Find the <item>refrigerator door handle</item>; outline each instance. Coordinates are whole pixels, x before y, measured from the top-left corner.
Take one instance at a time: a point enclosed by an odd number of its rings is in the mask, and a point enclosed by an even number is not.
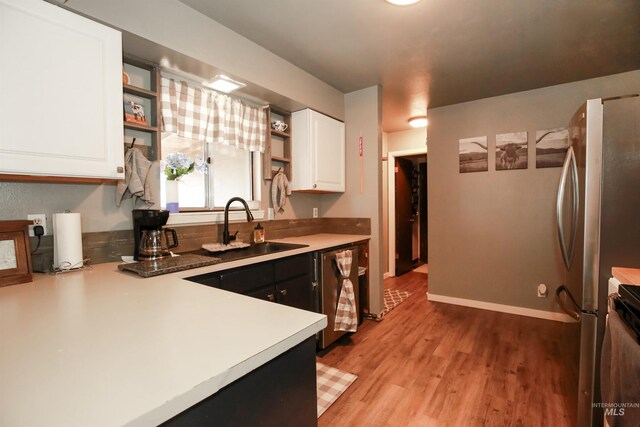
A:
[[[580,193],[578,177],[577,162],[573,148],[571,146],[568,151],[570,152],[570,160],[572,181],[573,199],[572,222],[572,229],[569,247],[569,264],[570,266],[574,256],[578,230],[579,204]]]
[[[558,233],[559,241],[564,262],[567,269],[569,269],[574,255],[578,224],[579,194],[577,164],[573,148],[569,146],[563,167],[559,184],[558,191],[556,209]],[[565,234],[563,218],[564,214],[564,198],[569,174],[571,174],[573,195],[573,204],[571,214],[571,233],[568,246],[565,240]]]
[[[572,317],[575,321],[580,321],[582,317],[582,312],[580,308],[576,302],[568,289],[563,285],[562,285],[556,289],[556,300],[562,309],[564,311]]]
[[[564,237],[564,224],[563,220],[564,208],[564,197],[571,159],[572,147],[569,147],[563,166],[558,189],[556,207],[557,225],[558,237],[561,249],[561,251],[564,263],[568,270],[570,265],[569,255]]]

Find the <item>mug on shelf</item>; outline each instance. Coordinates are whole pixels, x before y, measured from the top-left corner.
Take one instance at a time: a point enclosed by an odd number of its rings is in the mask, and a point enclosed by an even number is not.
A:
[[[274,121],[272,122],[271,123],[271,127],[272,129],[280,132],[285,132],[288,127],[288,125],[283,121]]]

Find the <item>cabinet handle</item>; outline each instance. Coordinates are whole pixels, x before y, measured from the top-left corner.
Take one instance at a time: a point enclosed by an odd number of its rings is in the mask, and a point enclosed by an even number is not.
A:
[[[117,170],[117,173],[122,173],[124,172],[124,168],[122,166],[118,166],[116,170]]]
[[[314,189],[317,188],[317,184],[313,184],[313,187]]]
[[[275,296],[274,293],[269,293],[267,296],[268,300],[272,302],[276,301],[275,300]]]
[[[280,292],[282,296],[286,296],[287,295],[287,291],[286,289],[282,289],[281,291],[280,289]]]

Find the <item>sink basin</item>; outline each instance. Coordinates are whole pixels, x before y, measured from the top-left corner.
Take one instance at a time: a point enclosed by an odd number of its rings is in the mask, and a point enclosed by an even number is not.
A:
[[[263,255],[285,251],[306,247],[309,245],[287,243],[269,242],[265,242],[263,243],[253,244],[248,247],[230,250],[223,252],[219,252],[211,253],[203,249],[191,252],[191,253],[219,258],[224,262],[232,261],[242,259]]]

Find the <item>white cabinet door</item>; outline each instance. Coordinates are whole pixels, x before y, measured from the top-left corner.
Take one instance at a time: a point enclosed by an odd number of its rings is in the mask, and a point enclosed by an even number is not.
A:
[[[99,178],[123,178],[122,50],[121,34],[117,31],[41,0],[0,0],[0,173]]]
[[[292,113],[292,142],[293,174],[292,187],[294,191],[328,192],[345,192],[345,132],[344,123],[314,111],[307,109]]]

